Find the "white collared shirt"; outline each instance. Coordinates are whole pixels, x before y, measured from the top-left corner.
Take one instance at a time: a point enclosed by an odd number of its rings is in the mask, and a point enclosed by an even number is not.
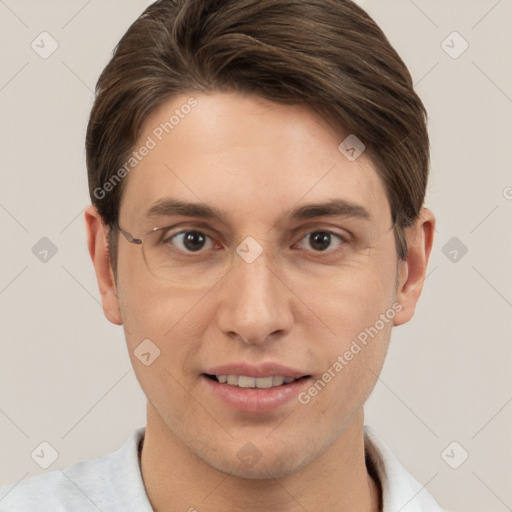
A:
[[[11,485],[0,488],[0,512],[7,512],[144,512],[153,512],[143,482],[140,465],[139,448],[145,432],[145,426],[136,430],[120,449],[109,455],[92,460],[79,462],[63,470],[53,471],[27,479]],[[407,472],[387,447],[368,426],[365,426],[365,446],[366,454],[377,474],[382,489],[383,505],[383,512],[444,512],[424,487]]]

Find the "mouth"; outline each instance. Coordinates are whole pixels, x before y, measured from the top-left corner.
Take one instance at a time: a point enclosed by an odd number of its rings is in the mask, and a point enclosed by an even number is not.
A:
[[[306,375],[296,378],[279,375],[271,375],[260,377],[255,377],[243,375],[229,375],[225,374],[217,375],[204,373],[204,376],[213,381],[235,387],[243,388],[269,389],[282,387],[304,379],[308,379],[312,376]]]
[[[285,407],[297,402],[297,395],[309,385],[312,376],[280,365],[271,363],[254,366],[241,363],[212,368],[201,374],[203,381],[206,386],[205,391],[210,398],[225,406],[230,410],[239,413],[254,415],[284,413]]]

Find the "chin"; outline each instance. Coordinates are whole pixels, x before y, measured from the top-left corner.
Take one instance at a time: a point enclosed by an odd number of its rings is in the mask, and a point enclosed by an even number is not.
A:
[[[278,447],[265,447],[260,451],[253,443],[247,443],[239,450],[234,451],[232,456],[227,456],[229,449],[222,453],[216,452],[208,455],[196,453],[207,465],[225,474],[238,478],[256,480],[276,479],[287,477],[299,471],[310,463],[313,456],[309,454],[304,453],[301,447],[288,447],[283,449],[282,445]]]

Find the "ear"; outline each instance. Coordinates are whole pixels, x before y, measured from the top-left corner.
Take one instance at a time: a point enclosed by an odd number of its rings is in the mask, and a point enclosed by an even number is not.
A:
[[[399,262],[399,280],[396,300],[402,305],[403,309],[396,314],[394,324],[396,326],[403,324],[409,321],[414,314],[416,306],[422,291],[427,269],[429,259],[432,247],[435,227],[435,218],[433,214],[430,210],[423,208],[415,225],[405,230],[408,246],[408,256],[406,260]]]
[[[117,325],[122,325],[122,319],[120,311],[114,275],[112,269],[108,246],[107,237],[109,228],[103,222],[95,206],[89,206],[85,211],[85,219],[87,235],[88,249],[94,266],[101,297],[103,309],[105,315],[109,321]]]

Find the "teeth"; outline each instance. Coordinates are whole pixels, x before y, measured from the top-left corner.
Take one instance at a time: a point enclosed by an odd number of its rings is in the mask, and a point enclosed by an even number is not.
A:
[[[239,376],[238,379],[238,385],[239,387],[248,388],[254,388],[256,385],[256,378],[252,377],[243,376]]]
[[[243,388],[249,388],[268,389],[290,383],[297,379],[291,378],[286,378],[282,376],[272,376],[256,378],[255,377],[231,375],[217,375],[216,377],[219,383],[227,383],[228,385],[237,386]]]
[[[270,376],[268,377],[260,378],[256,378],[255,380],[255,384],[257,388],[264,389],[268,389],[272,387],[273,385],[273,378],[274,377]]]
[[[228,375],[227,378],[227,383],[231,385],[238,385],[238,376],[232,375]]]
[[[280,376],[275,376],[273,377],[272,378],[272,385],[274,386],[278,386],[282,385],[285,379],[284,377]]]

